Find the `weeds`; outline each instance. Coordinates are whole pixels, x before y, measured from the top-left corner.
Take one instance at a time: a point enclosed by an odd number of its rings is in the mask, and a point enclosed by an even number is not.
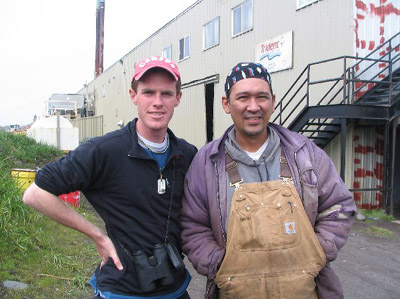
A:
[[[36,143],[33,139],[0,131],[0,270],[0,282],[6,280],[15,280],[28,283],[28,290],[7,291],[6,298],[92,298],[92,290],[87,286],[87,282],[94,270],[99,259],[94,244],[83,235],[56,223],[23,204],[22,199],[22,191],[11,176],[11,168],[33,168],[40,167],[58,157],[62,157],[62,152],[53,147]],[[92,210],[82,207],[77,211],[86,215],[92,221],[101,223]],[[5,294],[0,285],[0,298]]]
[[[61,156],[62,152],[53,146],[49,146],[44,144],[38,143],[33,139],[22,135],[16,135],[6,132],[0,131],[0,167],[4,164],[6,165],[4,166],[34,168],[50,161],[57,157]]]
[[[0,131],[0,226],[0,243],[7,243],[11,250],[18,250],[23,252],[30,249],[34,245],[32,241],[36,239],[37,232],[32,229],[32,223],[35,223],[37,215],[31,213],[29,208],[22,203],[22,192],[15,181],[11,176],[11,168],[18,167],[34,167],[37,162],[45,163],[47,159],[52,159],[62,153],[55,148],[41,144],[37,144],[34,140],[25,136],[12,134]]]
[[[393,235],[393,232],[388,229],[372,225],[372,226],[369,227],[368,230],[371,234],[377,237],[389,237]]]
[[[360,213],[368,218],[373,219],[378,219],[389,222],[392,221],[396,220],[396,218],[391,215],[386,214],[383,209],[373,210],[365,210],[359,209],[359,213]]]

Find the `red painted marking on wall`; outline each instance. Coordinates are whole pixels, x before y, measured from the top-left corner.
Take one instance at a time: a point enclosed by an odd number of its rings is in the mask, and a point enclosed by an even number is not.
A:
[[[359,27],[358,23],[358,19],[356,18],[354,19],[355,25],[354,32],[355,34],[356,48],[360,47],[359,46],[358,28]],[[356,53],[356,57],[358,57],[358,53]]]
[[[386,76],[383,74],[379,74],[378,78],[379,76],[379,79],[384,79]]]
[[[362,168],[357,168],[354,172],[354,177],[360,178],[364,178],[368,176],[371,176],[373,177],[373,174],[370,170],[369,173],[372,173],[372,175],[369,174],[368,175],[366,170]]]
[[[374,152],[374,148],[371,146],[367,146],[357,145],[357,147],[355,147],[355,153],[359,153],[363,154],[372,153]]]
[[[368,50],[370,50],[370,51],[374,49],[375,47],[375,41],[370,41],[369,44]]]
[[[383,44],[385,42],[385,38],[383,35],[380,40],[380,44]]]
[[[359,189],[361,185],[360,182],[353,182],[353,188],[355,189]]]
[[[362,201],[362,192],[354,192],[354,199],[357,203],[358,202]]]
[[[370,177],[374,177],[374,172],[372,171],[366,170],[365,173],[366,176]]]
[[[380,63],[379,66],[379,68],[384,68],[388,65],[385,63]]]
[[[374,169],[374,173],[377,179],[379,180],[383,180],[383,163],[381,163],[377,162],[375,167]]]
[[[364,169],[358,168],[354,171],[354,177],[362,178],[365,177],[365,171],[362,170]]]
[[[369,83],[368,86],[368,90],[372,89],[375,85],[374,83]]]
[[[400,15],[400,9],[395,8],[391,2],[390,4],[378,6],[377,7],[373,4],[370,4],[370,12],[379,17],[380,17],[380,22],[383,23],[384,23],[385,19],[386,16],[391,14]]]
[[[354,159],[354,164],[360,164],[361,163],[361,159],[356,159],[358,158]]]
[[[366,45],[366,41],[365,40],[361,40],[361,49],[365,49]]]
[[[356,82],[355,86],[356,84],[356,89],[358,89],[362,87],[363,85],[363,83],[361,82]]]
[[[356,3],[356,7],[361,10],[365,12],[367,12],[367,7],[365,3],[359,0],[357,0]]]
[[[371,204],[360,204],[362,205],[358,205],[357,204],[358,208],[363,209],[371,210],[380,208],[380,206]]]
[[[382,194],[379,192],[377,192],[375,198],[378,204],[378,206],[381,206],[382,198]]]
[[[385,50],[378,53],[380,54],[378,55],[382,56],[386,55],[387,52]]]
[[[356,86],[356,90],[359,90],[356,93],[357,98],[359,98],[365,94],[368,90],[365,89],[366,86],[365,86],[363,82],[356,82],[355,85]],[[356,71],[359,71],[360,69],[359,65],[356,66]]]
[[[361,20],[365,19],[365,16],[360,14],[357,14],[357,19]]]
[[[358,98],[359,98],[364,95],[367,91],[367,90],[363,91],[358,91],[356,94]]]
[[[395,52],[399,52],[400,50],[400,46],[398,46],[395,48]]]
[[[358,136],[354,135],[353,137],[353,141],[357,141],[361,138]]]
[[[381,26],[380,29],[380,35],[384,35],[384,26]]]

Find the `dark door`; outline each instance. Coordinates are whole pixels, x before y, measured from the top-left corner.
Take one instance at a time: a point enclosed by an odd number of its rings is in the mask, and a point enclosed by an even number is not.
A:
[[[205,84],[205,95],[206,115],[206,131],[207,143],[213,140],[213,127],[214,97],[214,83],[207,83],[209,84]]]
[[[394,211],[394,215],[398,217],[400,217],[400,137],[400,128],[398,127],[397,126],[396,133],[396,141],[395,139],[396,144],[395,155],[394,160],[395,158],[394,171],[394,190],[393,195]]]

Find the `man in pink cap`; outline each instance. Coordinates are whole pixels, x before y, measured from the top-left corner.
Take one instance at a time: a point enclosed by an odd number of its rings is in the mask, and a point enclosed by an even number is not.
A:
[[[23,198],[24,202],[56,221],[84,233],[95,242],[101,261],[90,282],[95,290],[95,298],[190,298],[186,290],[191,278],[182,261],[179,217],[183,192],[184,177],[196,150],[194,146],[177,137],[168,129],[168,125],[181,98],[181,80],[179,71],[175,63],[162,57],[154,56],[137,63],[129,92],[131,100],[137,107],[138,117],[119,130],[91,139],[61,159],[46,165],[36,174],[35,182],[26,191]],[[80,189],[105,222],[107,234],[62,202],[57,196]]]

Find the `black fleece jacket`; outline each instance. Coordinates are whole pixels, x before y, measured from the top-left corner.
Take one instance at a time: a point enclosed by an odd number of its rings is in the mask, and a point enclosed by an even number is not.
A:
[[[168,133],[170,138],[171,154],[165,167],[162,171],[162,176],[167,182],[167,190],[165,194],[158,194],[157,183],[161,172],[156,161],[149,157],[145,150],[137,143],[136,118],[123,128],[100,137],[93,138],[80,146],[65,157],[44,166],[36,175],[35,182],[39,187],[51,193],[58,195],[78,190],[82,191],[85,196],[105,222],[107,232],[116,247],[119,256],[124,266],[124,270],[118,271],[111,260],[100,269],[96,270],[97,287],[103,291],[108,291],[119,294],[135,294],[152,295],[172,292],[183,283],[185,276],[184,271],[174,271],[175,283],[167,287],[160,286],[156,291],[148,294],[141,292],[133,265],[125,251],[133,252],[141,248],[150,257],[154,245],[158,243],[164,243],[168,214],[169,205],[171,201],[170,223],[168,236],[169,242],[173,244],[181,251],[180,230],[181,232],[179,217],[183,192],[183,184],[185,175],[191,161],[197,150],[194,146],[181,139],[176,138],[169,129]]]

